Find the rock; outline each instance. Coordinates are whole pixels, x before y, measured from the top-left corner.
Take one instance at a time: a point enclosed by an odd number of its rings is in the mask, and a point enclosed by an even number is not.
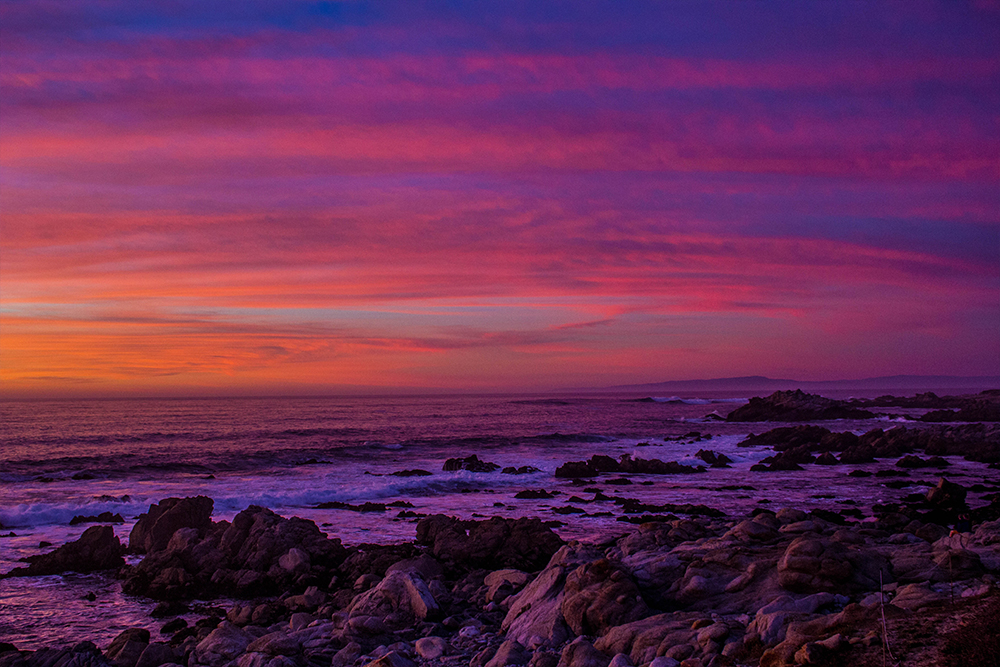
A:
[[[919,582],[905,585],[897,589],[896,593],[891,602],[893,606],[913,611],[925,607],[935,605],[947,600],[947,596],[934,590],[925,582]]]
[[[960,511],[968,508],[965,502],[967,490],[959,484],[951,482],[942,477],[939,480],[938,484],[927,492],[926,497],[927,502],[941,509],[951,511]]]
[[[648,609],[636,586],[624,570],[613,565],[606,558],[579,567],[567,576],[561,610],[567,624],[575,634],[601,636],[611,627],[637,620],[648,614]]]
[[[543,567],[564,542],[537,518],[507,519],[496,517],[480,522],[464,522],[442,515],[433,515],[418,521],[416,531],[416,543],[431,545],[431,551],[436,558],[457,567],[481,567],[489,569],[513,568],[533,572]]]
[[[484,577],[484,584],[488,587],[486,598],[488,602],[499,602],[520,590],[530,581],[531,576],[519,570],[511,569],[505,569],[492,572]]]
[[[496,652],[485,665],[485,667],[504,667],[510,665],[524,665],[528,663],[531,657],[528,651],[518,641],[509,639],[501,644],[496,651]]]
[[[160,667],[161,665],[175,663],[178,661],[179,656],[173,647],[166,643],[156,642],[146,646],[135,665],[135,667]]]
[[[448,648],[448,644],[442,637],[430,636],[428,637],[423,637],[417,640],[414,645],[415,652],[424,660],[433,661],[443,656]]]
[[[63,545],[50,553],[26,557],[29,567],[13,569],[7,576],[37,576],[55,574],[70,571],[85,573],[94,571],[121,568],[125,563],[122,553],[122,546],[111,526],[92,526],[84,531],[79,539]]]
[[[315,586],[309,586],[303,594],[292,596],[285,599],[285,606],[290,609],[297,610],[315,610],[326,602],[328,596]]]
[[[301,645],[299,640],[283,631],[279,631],[266,634],[254,640],[247,646],[246,651],[264,653],[274,656],[295,656],[301,651]]]
[[[608,667],[610,658],[597,650],[588,640],[583,637],[579,637],[566,645],[561,654],[558,667]]]
[[[422,554],[416,558],[400,560],[389,566],[386,571],[387,573],[397,571],[412,572],[416,572],[426,581],[442,576],[444,572],[441,563],[431,556],[427,554]]]
[[[779,532],[761,522],[754,520],[744,520],[737,524],[723,535],[723,539],[732,539],[745,542],[765,542],[773,540],[779,537]]]
[[[355,664],[357,660],[362,654],[362,646],[356,642],[350,642],[333,656],[331,663],[331,667],[348,667]]]
[[[550,499],[555,496],[555,492],[548,492],[543,489],[539,490],[534,490],[526,489],[515,494],[514,499]]]
[[[219,667],[243,654],[254,637],[226,621],[224,621],[196,645],[192,657],[196,663],[210,667]]]
[[[475,455],[471,455],[463,459],[459,458],[451,458],[447,459],[443,467],[443,471],[454,471],[465,470],[478,473],[486,473],[493,472],[500,469],[500,466],[494,463],[482,461]]]
[[[800,390],[778,391],[766,397],[754,397],[746,404],[734,410],[727,415],[726,422],[784,421],[788,422],[799,421],[812,421],[842,419],[870,419],[876,416],[872,412],[851,407],[845,402],[805,393]]]
[[[439,613],[439,607],[423,579],[414,572],[395,571],[388,574],[377,586],[355,598],[349,609],[349,622],[352,628],[362,631],[369,631],[373,628],[370,618],[380,619],[389,628],[402,629],[413,626],[416,622],[426,620],[433,617]]]
[[[289,620],[289,628],[293,631],[297,631],[306,628],[309,624],[318,619],[311,614],[303,612],[293,613]]]
[[[78,515],[73,517],[70,522],[70,526],[84,523],[111,523],[120,524],[126,522],[121,514],[113,514],[110,512],[104,512],[97,515]]]
[[[365,667],[416,667],[416,664],[411,660],[397,651],[392,651],[373,661],[366,663]]]
[[[634,667],[634,666],[629,656],[623,653],[617,653],[611,660],[608,667]]]
[[[570,632],[561,611],[566,567],[556,564],[545,569],[518,594],[510,598],[509,610],[501,625],[501,629],[509,639],[513,639],[530,648],[559,646],[568,638]]]
[[[308,570],[310,565],[309,555],[300,549],[293,547],[284,555],[280,557],[278,563],[283,569],[289,572],[304,572]]]
[[[168,498],[151,505],[147,513],[140,515],[129,536],[129,548],[132,553],[142,554],[165,549],[175,531],[181,528],[193,528],[203,535],[210,527],[214,501],[210,498],[203,496],[183,498]]]
[[[842,543],[803,535],[790,543],[778,564],[778,581],[783,588],[796,592],[810,593],[824,591],[870,590],[878,584],[879,572],[883,572],[883,580],[887,582],[891,580],[888,563],[884,558],[873,552],[849,551]]]

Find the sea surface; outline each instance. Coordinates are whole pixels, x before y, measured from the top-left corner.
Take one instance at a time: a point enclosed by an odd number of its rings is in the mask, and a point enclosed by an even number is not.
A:
[[[723,453],[733,459],[732,467],[692,475],[629,476],[630,486],[607,486],[608,475],[594,483],[610,495],[633,497],[648,503],[702,503],[738,516],[757,506],[869,510],[872,504],[893,501],[924,486],[889,489],[881,479],[848,477],[847,471],[872,466],[808,466],[801,472],[754,473],[748,467],[774,452],[736,446],[751,432],[759,433],[780,424],[738,424],[716,421],[747,400],[747,395],[698,394],[675,397],[596,395],[181,399],[58,401],[4,401],[0,410],[0,574],[24,564],[18,560],[77,538],[91,524],[69,525],[74,516],[119,513],[127,520],[114,528],[124,543],[138,515],[163,498],[205,495],[215,499],[215,519],[229,519],[250,505],[266,506],[283,515],[305,517],[348,545],[413,540],[415,519],[398,517],[399,507],[373,513],[315,508],[319,503],[409,502],[416,514],[444,513],[465,518],[536,516],[565,523],[556,530],[566,539],[596,540],[626,532],[630,526],[617,520],[620,508],[588,507],[588,513],[612,509],[612,516],[563,515],[554,511],[582,489],[552,475],[559,464],[600,454],[674,460],[690,465],[703,464],[695,455],[701,448]],[[157,632],[150,601],[122,594],[118,582],[103,574],[0,579],[0,639],[26,649],[90,639],[103,648],[125,627],[145,626]],[[501,466],[538,468],[527,474],[444,472],[445,459],[473,455]],[[908,416],[898,409],[875,420],[827,422],[827,429],[861,432],[898,425]],[[954,458],[949,475],[982,480],[986,467]],[[514,495],[523,489],[561,490],[553,500],[515,500]],[[433,473],[425,476],[396,476],[391,473],[417,468]]]

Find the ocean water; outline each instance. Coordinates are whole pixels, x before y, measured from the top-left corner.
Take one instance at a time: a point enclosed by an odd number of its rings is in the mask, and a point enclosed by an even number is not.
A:
[[[703,503],[738,516],[765,502],[774,507],[868,508],[927,487],[886,488],[879,480],[847,477],[849,470],[867,466],[809,466],[803,472],[753,473],[748,468],[773,451],[737,447],[751,430],[758,433],[779,424],[733,424],[706,419],[709,413],[725,415],[747,397],[711,395],[677,397],[587,396],[480,396],[49,401],[6,401],[0,408],[0,573],[18,567],[22,557],[44,552],[41,541],[57,545],[76,538],[89,524],[69,526],[73,516],[120,512],[127,521],[114,529],[124,542],[138,515],[163,498],[206,494],[215,500],[215,519],[228,519],[251,504],[266,506],[283,515],[309,518],[346,544],[403,542],[414,538],[414,519],[398,518],[399,508],[373,513],[316,509],[317,504],[334,500],[350,503],[408,501],[418,514],[443,513],[469,518],[534,516],[566,523],[557,530],[567,539],[597,539],[626,532],[630,526],[616,520],[620,508],[588,506],[588,512],[611,510],[615,516],[583,517],[553,512],[581,489],[552,475],[559,464],[600,454],[633,456],[700,464],[698,449],[711,449],[733,458],[732,467],[693,475],[631,476],[631,486],[609,486],[606,477],[594,483],[610,495],[638,498],[647,503]],[[103,647],[125,627],[158,625],[148,617],[152,602],[123,595],[117,582],[103,574],[0,580],[0,639],[27,648],[91,639]],[[473,454],[504,467],[534,466],[539,471],[521,475],[442,471],[444,460]],[[874,420],[827,423],[827,428],[859,432],[897,425],[888,416]],[[956,459],[948,475],[982,479],[986,467]],[[514,495],[525,488],[564,492],[552,500],[517,500]],[[414,469],[428,470],[428,476],[402,477],[391,473]],[[677,438],[696,430],[710,439]]]

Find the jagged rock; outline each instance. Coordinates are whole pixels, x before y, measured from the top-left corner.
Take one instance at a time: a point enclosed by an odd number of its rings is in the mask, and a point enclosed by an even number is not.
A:
[[[465,470],[478,473],[486,473],[493,472],[502,468],[494,463],[480,460],[477,455],[473,454],[465,458],[451,458],[447,459],[443,467],[443,471],[452,471]]]
[[[537,518],[507,519],[496,517],[480,522],[464,522],[442,515],[435,515],[419,520],[416,530],[416,543],[430,545],[433,555],[440,560],[461,567],[481,567],[490,569],[513,568],[529,571],[533,571],[542,567],[562,545],[563,541]]]
[[[803,392],[799,390],[793,391],[778,391],[766,397],[754,397],[746,404],[730,412],[725,419],[729,422],[785,421],[812,421],[842,419],[873,419],[875,414],[869,411],[851,407],[847,403]]]
[[[165,549],[175,531],[181,528],[195,528],[201,535],[211,527],[211,516],[214,505],[213,499],[203,496],[185,498],[168,498],[151,505],[147,513],[140,515],[129,536],[129,548],[132,553],[142,554]]]
[[[29,566],[25,568],[18,568],[5,575],[10,577],[48,575],[71,571],[84,573],[119,568],[125,564],[122,554],[123,549],[111,526],[93,526],[84,531],[80,538],[61,546],[52,552],[28,557]]]

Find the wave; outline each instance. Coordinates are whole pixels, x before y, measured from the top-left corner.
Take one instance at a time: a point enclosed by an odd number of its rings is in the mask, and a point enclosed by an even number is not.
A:
[[[635,402],[659,403],[668,404],[705,405],[724,403],[746,403],[750,400],[746,398],[712,398],[708,399],[696,398],[682,398],[677,396],[663,397],[650,396],[638,399],[631,399]]]

